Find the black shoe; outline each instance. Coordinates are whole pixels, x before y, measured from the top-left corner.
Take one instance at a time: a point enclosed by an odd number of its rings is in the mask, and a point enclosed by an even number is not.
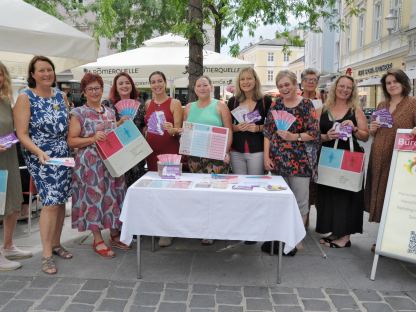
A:
[[[262,244],[261,249],[264,252],[270,254],[271,246],[271,241],[267,241]],[[274,255],[277,255],[279,251],[279,243],[278,241],[274,241],[273,252]],[[283,253],[282,252],[283,256],[295,256],[297,252],[297,248],[296,247],[293,249],[288,253],[287,254]],[[284,242],[283,244],[282,243],[284,249]]]
[[[244,241],[244,244],[247,245],[252,245],[257,244],[257,241]]]

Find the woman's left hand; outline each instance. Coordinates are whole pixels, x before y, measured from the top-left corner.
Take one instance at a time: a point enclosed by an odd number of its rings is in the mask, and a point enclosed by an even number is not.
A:
[[[253,133],[258,131],[258,128],[259,126],[253,123],[248,123],[246,127],[245,131],[253,132]]]
[[[119,126],[123,124],[126,120],[131,119],[127,116],[123,116],[123,118],[122,116],[118,122],[117,121],[117,126]]]
[[[353,124],[352,120],[344,120],[341,124],[341,125],[346,126],[351,126],[353,128],[355,127],[354,122]]]
[[[169,135],[174,136],[175,134],[175,130],[173,124],[170,122],[167,122],[163,123],[163,129],[167,131]]]
[[[277,130],[277,134],[283,139],[287,141],[293,141],[293,138],[294,134],[288,131],[284,130]]]

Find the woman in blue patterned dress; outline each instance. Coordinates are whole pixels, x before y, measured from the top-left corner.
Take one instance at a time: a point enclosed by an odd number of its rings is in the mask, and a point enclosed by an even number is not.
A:
[[[52,253],[64,259],[71,259],[73,255],[61,246],[60,239],[65,216],[65,203],[70,195],[71,185],[71,169],[67,167],[46,165],[46,161],[51,157],[70,157],[70,152],[67,144],[68,124],[68,103],[64,93],[54,88],[56,79],[54,65],[48,58],[41,56],[35,56],[30,62],[28,72],[28,86],[18,98],[14,110],[14,118],[17,135],[23,147],[23,156],[29,172],[33,178],[43,206],[39,222],[43,249],[42,266],[42,271],[48,274],[55,274],[57,270]]]

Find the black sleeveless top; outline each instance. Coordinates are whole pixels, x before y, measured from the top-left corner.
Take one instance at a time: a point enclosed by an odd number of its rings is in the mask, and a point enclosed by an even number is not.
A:
[[[344,117],[338,120],[332,120],[329,115],[329,110],[323,111],[320,118],[320,130],[322,134],[325,134],[332,128],[335,121],[341,123],[346,120],[351,120],[355,126],[357,126],[357,122],[354,111],[350,108]],[[363,152],[363,148],[360,146],[354,133],[352,135],[354,151]],[[350,150],[349,138],[347,141],[339,140],[338,143],[338,148],[343,149]],[[328,147],[334,147],[335,139],[330,141],[322,142],[322,145]]]

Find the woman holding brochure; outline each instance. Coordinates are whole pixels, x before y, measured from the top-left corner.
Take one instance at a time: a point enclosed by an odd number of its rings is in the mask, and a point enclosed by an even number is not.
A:
[[[356,192],[351,191],[324,185],[318,184],[316,207],[317,209],[317,220],[316,231],[319,233],[331,233],[331,235],[321,238],[320,243],[332,248],[342,248],[351,246],[350,235],[356,233],[362,233],[364,203],[363,190]],[[338,138],[338,149],[350,150],[350,142],[339,139],[339,134],[334,128],[334,123],[337,122],[343,125],[349,125],[352,129],[352,138],[354,151],[363,153],[363,149],[356,140],[367,141],[369,137],[366,117],[359,105],[357,88],[354,79],[348,75],[342,75],[336,79],[332,85],[320,119],[320,125],[322,145],[328,147],[333,148]]]
[[[3,245],[0,249],[0,271],[8,271],[17,269],[21,267],[20,262],[10,260],[15,259],[21,259],[33,256],[31,252],[22,250],[16,247],[13,243],[13,235],[17,220],[20,215],[23,200],[16,145],[7,146],[0,143],[0,170],[7,170],[8,174],[6,188],[6,197],[4,213],[0,213],[0,217],[3,221]],[[6,67],[0,61],[0,137],[6,136],[14,132],[12,109],[12,89],[10,76]],[[1,186],[6,181],[0,181]]]
[[[281,95],[275,106],[270,109],[266,119],[263,132],[264,136],[264,161],[265,169],[283,177],[293,192],[297,201],[304,223],[306,223],[309,207],[309,184],[312,173],[312,163],[307,152],[307,145],[304,143],[315,140],[319,136],[318,121],[316,118],[316,112],[311,101],[302,97],[297,94],[297,79],[295,73],[285,70],[278,72],[276,79],[276,85]],[[267,243],[261,247],[265,251],[270,248]]]
[[[241,70],[237,78],[235,96],[230,98],[228,102],[228,107],[232,114],[233,130],[233,142],[231,148],[231,164],[233,173],[237,174],[262,175],[264,172],[263,155],[263,133],[262,135],[264,121],[272,102],[270,97],[261,95],[261,87],[259,79],[254,69],[249,67]]]
[[[230,112],[226,104],[221,101],[211,98],[213,87],[212,83],[209,77],[205,76],[201,76],[196,81],[194,89],[198,99],[197,101],[187,104],[185,111],[185,115],[184,120],[189,122],[221,127],[225,127],[229,129],[228,134],[228,140],[226,149],[225,160],[217,160],[191,156],[188,159],[188,165],[191,173],[212,173],[221,174],[228,173],[230,158],[229,152],[232,142],[232,122]],[[211,239],[204,239],[200,242],[204,245],[212,245],[214,241]]]
[[[28,87],[18,96],[14,112],[14,119],[17,135],[23,148],[22,153],[29,172],[33,178],[43,206],[39,222],[43,249],[42,266],[42,272],[49,274],[56,274],[57,268],[52,253],[64,259],[71,259],[73,255],[61,245],[60,238],[65,216],[65,204],[71,192],[71,168],[64,166],[46,165],[50,157],[56,158],[69,157],[70,153],[67,142],[68,126],[68,102],[64,93],[58,89],[54,88],[56,79],[54,65],[51,60],[43,56],[34,56],[29,64],[28,73]]]
[[[373,137],[373,140],[369,162],[366,182],[365,197],[366,210],[370,213],[369,222],[380,222],[389,173],[390,166],[397,129],[401,128],[408,129],[412,129],[412,133],[416,136],[416,97],[409,97],[411,90],[410,80],[407,75],[400,69],[390,69],[381,79],[382,88],[386,100],[378,104],[377,109],[378,112],[385,111],[391,119],[392,123],[391,127],[385,123],[381,123],[375,120],[370,123],[370,133]]]
[[[95,146],[95,142],[106,139],[106,132],[110,131],[124,121],[116,122],[114,110],[101,104],[104,82],[98,74],[86,73],[81,81],[81,90],[85,94],[87,103],[72,110],[68,138],[68,143],[71,148],[77,148],[73,178],[72,211],[72,228],[77,228],[80,232],[90,230],[94,237],[93,248],[94,252],[104,258],[113,258],[115,254],[112,249],[104,243],[101,230],[110,228],[110,245],[123,250],[130,248],[119,240],[119,230],[121,226],[120,216],[122,203],[125,195],[125,185],[123,176],[116,178],[112,177],[101,159]]]

